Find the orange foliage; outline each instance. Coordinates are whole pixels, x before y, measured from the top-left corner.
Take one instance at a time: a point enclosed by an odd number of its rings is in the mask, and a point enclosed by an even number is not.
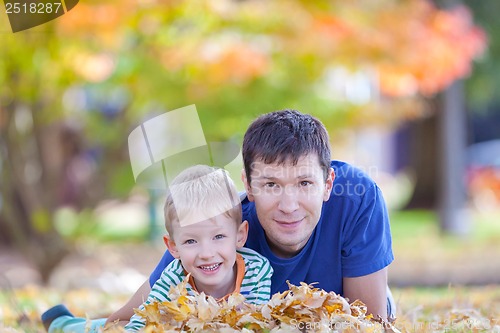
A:
[[[268,63],[268,59],[266,55],[251,47],[248,44],[236,43],[221,49],[219,53],[216,57],[201,60],[206,64],[206,70],[213,83],[222,83],[226,82],[239,83],[243,83],[262,76],[267,72]]]
[[[144,50],[168,70],[176,71],[189,68],[189,73],[195,75],[193,84],[219,85],[224,83],[243,84],[255,79],[271,75],[273,67],[295,62],[279,61],[284,57],[315,60],[309,63],[317,70],[310,76],[314,81],[326,66],[346,66],[350,68],[372,68],[378,72],[378,85],[382,94],[392,97],[406,97],[420,94],[431,95],[447,87],[452,81],[467,76],[471,70],[471,62],[484,51],[487,43],[485,33],[473,24],[469,11],[463,5],[447,11],[438,9],[429,1],[420,0],[396,1],[384,0],[378,3],[335,1],[322,6],[312,3],[293,4],[285,1],[274,2],[271,8],[269,4],[251,2],[238,4],[224,0],[219,1],[217,5],[200,7],[192,1],[186,0],[173,4],[168,1],[162,3],[152,0],[145,3],[124,0],[119,3],[81,3],[64,18],[58,21],[60,33],[94,38],[107,48],[121,44],[126,29],[137,29],[138,34],[144,34]],[[270,48],[255,44],[254,39],[268,38]],[[146,17],[158,19],[141,30],[141,23]],[[254,32],[254,28],[259,25],[270,26],[269,31]],[[192,8],[197,8],[207,15],[195,15]],[[176,31],[179,22],[187,27]],[[229,30],[235,38],[225,38]],[[166,36],[173,39],[164,44]]]
[[[486,46],[486,37],[483,31],[474,25],[467,7],[460,6],[448,11],[436,9],[429,1],[405,1],[397,5],[379,6],[366,10],[355,4],[345,3],[340,11],[328,14],[320,13],[313,17],[304,35],[296,44],[311,45],[311,39],[315,41],[312,50],[320,55],[326,55],[334,61],[341,62],[355,68],[361,65],[367,65],[376,68],[379,74],[379,84],[381,92],[388,96],[409,96],[417,94],[431,95],[443,89],[456,79],[464,77],[470,73],[472,61],[483,52]]]
[[[415,7],[422,20],[407,27],[406,34],[410,33],[413,38],[409,38],[402,45],[394,44],[392,50],[398,58],[393,63],[385,62],[379,64],[380,88],[383,93],[390,96],[406,96],[413,95],[418,92],[424,95],[431,95],[447,87],[454,80],[465,77],[470,73],[472,61],[483,52],[486,45],[486,37],[483,31],[473,25],[468,11],[465,7],[461,6],[449,11],[438,11],[425,1]]]
[[[112,4],[95,4],[79,3],[77,7],[66,14],[67,16],[63,19],[58,21],[58,25],[61,31],[68,33],[77,35],[81,33],[90,32],[97,33],[101,31],[115,30],[119,23],[120,15],[119,11],[120,7]]]

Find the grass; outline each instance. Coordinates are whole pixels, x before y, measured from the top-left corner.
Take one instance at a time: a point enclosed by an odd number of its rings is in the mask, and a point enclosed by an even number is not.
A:
[[[481,214],[474,212],[471,216],[471,232],[466,236],[457,237],[441,233],[438,226],[438,219],[436,213],[429,211],[404,211],[391,213],[391,227],[393,238],[393,249],[396,259],[389,269],[389,278],[393,286],[430,285],[434,286],[461,285],[477,285],[497,283],[500,272],[500,264],[498,260],[500,237],[500,221],[497,221],[498,211],[490,214]]]
[[[419,333],[424,332],[500,332],[500,287],[481,287],[463,288],[449,287],[447,288],[394,288],[393,292],[398,308],[398,318],[395,326],[402,331]],[[63,293],[53,289],[34,286],[29,286],[11,292],[4,290],[0,293],[0,332],[31,333],[44,331],[39,318],[41,312],[51,305],[61,302],[65,303],[77,316],[94,318],[104,316],[124,303],[129,295],[113,295],[90,289],[75,290]]]
[[[467,235],[455,236],[440,232],[438,217],[435,212],[414,210],[416,211],[400,211],[391,213],[391,230],[393,238],[393,242],[394,252],[402,254],[403,256],[416,257],[423,255],[423,252],[432,253],[436,255],[445,254],[452,256],[459,256],[467,253],[488,251],[498,249],[497,245],[500,241],[500,222],[498,219],[499,212],[493,212],[489,214],[483,214],[475,213],[470,215],[470,231]]]
[[[398,308],[398,314],[397,327],[406,332],[497,332],[500,328],[500,289],[496,286],[470,287],[450,287],[441,288],[394,288],[393,292]]]
[[[59,290],[32,285],[16,290],[0,289],[0,332],[9,332],[10,328],[26,333],[45,332],[40,319],[41,313],[52,306],[59,303],[63,303],[68,306],[75,315],[81,317],[97,318],[105,316],[111,313],[125,303],[130,296],[123,294],[110,294],[94,289],[81,289],[62,292]]]
[[[500,289],[497,284],[477,285],[485,281],[498,281],[498,259],[500,239],[500,229],[499,212],[481,213],[475,211],[470,214],[471,232],[463,238],[444,234],[439,231],[438,215],[433,211],[399,211],[391,213],[391,229],[393,237],[393,248],[396,258],[389,271],[390,278],[393,282],[392,289],[398,307],[399,327],[408,332],[491,332],[500,330],[500,321]],[[416,287],[396,288],[397,284],[407,286],[411,284],[425,286]],[[459,322],[459,317],[467,319]]]
[[[458,239],[454,237],[447,237],[441,234],[439,228],[439,222],[437,213],[429,210],[412,210],[408,211],[394,211],[390,213],[392,235],[395,240],[407,241],[414,240],[431,235],[438,236],[443,236],[443,240],[450,239]],[[470,214],[470,232],[467,236],[468,239],[475,242],[480,242],[493,239],[497,240],[500,239],[500,222],[498,218],[500,211],[492,211],[488,213],[481,213],[473,210]]]

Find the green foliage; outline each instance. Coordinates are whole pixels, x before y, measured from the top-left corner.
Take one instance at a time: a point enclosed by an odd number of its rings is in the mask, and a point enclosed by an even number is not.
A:
[[[471,10],[478,25],[484,29],[488,37],[488,47],[481,59],[475,66],[470,78],[467,81],[467,99],[469,103],[476,110],[484,109],[487,105],[496,104],[500,101],[500,23],[495,14],[500,10],[500,3],[497,1],[483,1],[465,0],[464,2]]]

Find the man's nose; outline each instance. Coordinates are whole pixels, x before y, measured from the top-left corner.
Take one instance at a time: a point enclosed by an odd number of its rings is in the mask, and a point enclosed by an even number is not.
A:
[[[297,194],[294,188],[290,186],[283,188],[283,192],[280,197],[278,207],[282,212],[287,213],[291,213],[295,211],[299,208],[298,197],[297,199]]]

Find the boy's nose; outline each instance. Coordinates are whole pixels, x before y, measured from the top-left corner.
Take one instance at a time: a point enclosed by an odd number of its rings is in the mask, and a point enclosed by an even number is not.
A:
[[[209,244],[205,244],[200,248],[199,257],[203,259],[213,258],[215,252],[214,249],[213,245]]]

